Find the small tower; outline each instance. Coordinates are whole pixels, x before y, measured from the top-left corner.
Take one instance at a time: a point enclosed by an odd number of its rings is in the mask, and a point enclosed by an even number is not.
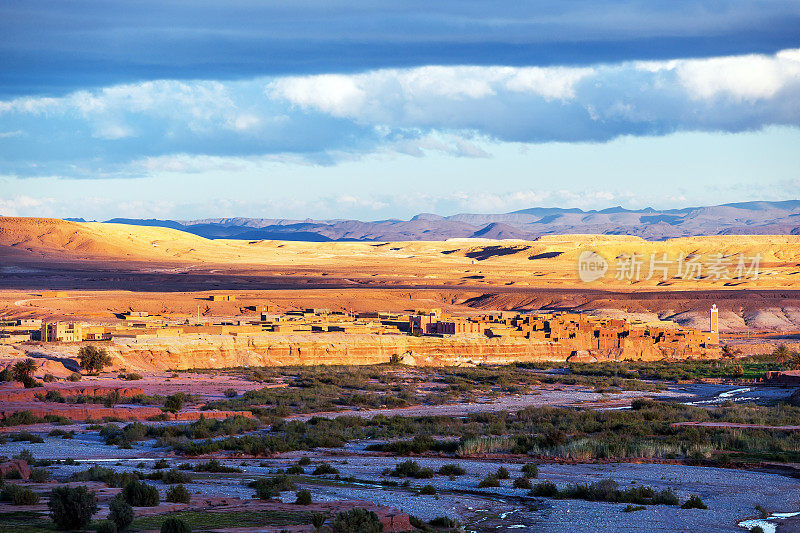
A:
[[[718,318],[718,309],[716,305],[717,304],[713,304],[710,310],[710,333],[714,334],[719,333]]]

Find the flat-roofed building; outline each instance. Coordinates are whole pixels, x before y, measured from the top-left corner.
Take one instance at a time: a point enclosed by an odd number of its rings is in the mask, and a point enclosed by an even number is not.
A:
[[[41,340],[44,342],[79,342],[83,340],[81,323],[52,322],[50,323],[43,323],[41,327]]]

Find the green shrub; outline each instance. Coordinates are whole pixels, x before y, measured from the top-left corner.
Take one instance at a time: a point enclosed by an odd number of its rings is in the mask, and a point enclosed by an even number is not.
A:
[[[216,459],[212,459],[205,463],[199,463],[195,465],[194,470],[198,472],[223,473],[239,473],[243,471],[239,468],[235,467],[231,467],[223,465]]]
[[[21,431],[16,433],[10,434],[8,436],[12,441],[17,442],[42,443],[44,442],[43,438],[37,435],[35,435],[27,431]],[[24,459],[30,463],[34,461],[29,460],[23,456],[20,457]],[[24,453],[27,450],[23,450]],[[30,457],[32,458],[32,454]]]
[[[311,522],[317,532],[324,524],[327,519],[326,515],[322,513],[313,513],[311,517]]]
[[[311,462],[310,458],[306,456],[302,456],[296,463],[300,466],[306,466],[310,464]]]
[[[26,389],[27,388],[32,388],[43,387],[43,384],[41,382],[37,381],[33,378],[28,376],[24,376],[20,381]]]
[[[496,475],[492,474],[488,474],[484,479],[479,482],[478,487],[480,488],[497,487],[501,486],[500,482]]]
[[[3,486],[2,491],[0,491],[0,501],[5,501],[17,505],[35,505],[39,503],[39,496],[29,488],[16,485],[9,484]]]
[[[302,467],[298,465],[292,465],[286,469],[286,473],[290,475],[300,475],[304,474],[304,471]]]
[[[537,478],[539,474],[538,464],[533,463],[528,463],[522,466],[522,471],[523,475],[527,478]]]
[[[438,493],[437,492],[436,488],[429,484],[427,484],[420,489],[420,494],[423,495],[435,495]]]
[[[76,382],[81,381],[82,377],[81,373],[73,372],[67,377],[68,381],[72,382]]]
[[[30,472],[30,480],[36,483],[41,483],[45,482],[50,478],[50,474],[47,470],[40,468],[33,468]]]
[[[45,382],[52,382],[56,381],[56,379],[54,375],[50,373],[46,373],[43,377],[42,380]]]
[[[224,396],[227,398],[234,398],[238,396],[238,394],[236,390],[232,388],[229,388],[224,391]]]
[[[702,501],[698,495],[692,495],[681,506],[682,509],[706,509],[708,508]]]
[[[99,522],[96,528],[96,533],[118,533],[119,529],[118,528],[113,521],[109,520],[104,520]]]
[[[182,520],[178,518],[167,518],[162,524],[160,529],[160,533],[191,533],[191,528]]]
[[[638,505],[628,504],[622,510],[622,512],[628,513],[642,510],[646,509],[646,507],[642,505]]]
[[[134,512],[132,506],[125,501],[122,497],[118,495],[112,499],[109,505],[109,514],[108,518],[115,526],[119,531],[123,531],[127,529],[133,521],[134,517]]]
[[[351,509],[353,510],[339,512],[336,517],[332,525],[332,529],[334,533],[378,533],[382,531],[383,527],[378,517],[374,512],[363,509]]]
[[[524,477],[519,477],[515,479],[513,483],[513,487],[517,489],[531,489],[532,485],[529,478]]]
[[[508,479],[510,478],[510,474],[508,470],[504,467],[500,466],[495,474],[498,479]]]
[[[166,494],[166,501],[173,503],[189,503],[191,498],[189,492],[183,484],[179,484],[169,488]]]
[[[74,438],[75,432],[73,431],[67,431],[60,429],[55,429],[51,430],[48,434],[48,436],[53,437],[60,437],[64,439],[69,439]]]
[[[141,481],[135,480],[125,485],[122,491],[122,496],[126,502],[135,507],[153,507],[159,505],[160,497],[158,490],[154,487],[147,484]]]
[[[191,476],[182,471],[176,469],[172,469],[162,473],[161,479],[165,484],[172,485],[186,483],[190,483],[192,480]]]
[[[6,472],[3,477],[9,480],[13,480],[22,479],[22,475],[18,469],[14,468]]]
[[[336,468],[326,463],[322,463],[316,467],[312,473],[312,475],[322,475],[337,474],[340,472]]]
[[[121,379],[123,379],[129,381],[141,380],[144,377],[140,374],[131,372],[131,373],[120,374]]]
[[[166,468],[170,465],[169,464],[167,460],[162,458],[155,462],[153,468],[156,469],[162,469]]]
[[[311,494],[308,490],[303,489],[296,493],[296,499],[295,503],[299,505],[308,505],[312,503],[312,499]]]
[[[293,481],[286,475],[279,475],[269,478],[260,478],[250,483],[248,486],[256,490],[255,496],[260,499],[270,499],[279,496],[280,492],[295,490],[296,487]]]
[[[457,464],[447,464],[439,468],[438,474],[445,476],[457,476],[464,475],[466,472],[464,468]]]
[[[50,515],[58,529],[70,530],[86,528],[92,517],[98,510],[97,501],[95,493],[88,491],[85,486],[74,487],[62,486],[54,488],[51,492],[48,504]]]
[[[533,486],[533,488],[530,492],[529,495],[537,497],[553,497],[558,496],[559,492],[557,488],[553,482],[549,481],[542,481]]]
[[[111,487],[123,487],[131,481],[140,479],[140,473],[134,472],[117,472],[110,468],[104,467],[97,465],[93,465],[85,471],[75,473],[69,478],[73,481],[99,481],[105,483]],[[66,459],[64,464],[69,464]]]
[[[624,490],[620,490],[617,483],[611,479],[607,479],[587,484],[572,484],[560,491],[550,482],[546,481],[535,485],[528,495],[558,498],[579,499],[590,501],[601,501],[650,505],[678,505],[677,495],[670,489],[659,491],[647,486],[637,486]]]
[[[421,468],[419,464],[412,460],[408,460],[401,463],[397,464],[390,474],[395,477],[412,477],[418,479],[428,479],[433,477],[434,473],[430,468]]]

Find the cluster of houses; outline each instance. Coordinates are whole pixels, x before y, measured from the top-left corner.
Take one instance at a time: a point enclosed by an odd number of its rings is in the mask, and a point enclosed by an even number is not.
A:
[[[213,321],[198,315],[195,320],[185,319],[182,323],[160,315],[152,315],[143,311],[129,311],[120,315],[121,322],[110,325],[94,325],[85,323],[28,319],[0,323],[0,343],[11,344],[29,341],[64,343],[95,341],[131,340],[189,335],[220,335],[253,336],[277,334],[320,334],[324,333],[431,336],[437,337],[470,335],[487,338],[508,337],[569,345],[576,350],[611,350],[621,348],[627,343],[651,344],[678,349],[705,348],[719,344],[719,337],[712,318],[711,331],[707,332],[679,327],[669,322],[643,323],[616,318],[604,318],[578,313],[523,314],[504,312],[474,316],[455,316],[439,309],[417,310],[403,313],[377,312],[354,313],[315,308],[276,313],[274,308],[265,305],[248,307],[261,313],[248,319]]]

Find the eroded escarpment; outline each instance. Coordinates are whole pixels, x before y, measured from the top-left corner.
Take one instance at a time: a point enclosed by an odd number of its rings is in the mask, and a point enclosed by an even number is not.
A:
[[[324,365],[352,364],[363,365],[386,363],[393,356],[399,356],[404,364],[420,366],[453,366],[477,364],[506,364],[514,362],[559,361],[659,360],[667,358],[718,357],[718,350],[675,346],[660,346],[637,340],[626,341],[620,348],[605,350],[577,350],[572,345],[506,337],[500,338],[465,337],[449,338],[384,335],[330,335],[294,335],[253,337],[241,338],[231,335],[153,339],[133,343],[112,345],[107,348],[120,367],[137,370],[182,370],[194,368],[222,368],[246,366]]]

